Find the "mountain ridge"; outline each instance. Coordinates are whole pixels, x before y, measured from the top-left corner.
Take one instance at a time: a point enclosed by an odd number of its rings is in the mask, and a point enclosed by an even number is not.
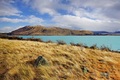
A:
[[[73,30],[64,28],[56,27],[51,27],[37,26],[27,26],[20,28],[11,32],[10,34],[13,35],[91,35],[94,33],[92,31],[84,30]]]

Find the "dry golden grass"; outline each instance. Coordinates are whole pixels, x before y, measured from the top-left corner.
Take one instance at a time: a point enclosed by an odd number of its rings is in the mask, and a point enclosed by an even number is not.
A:
[[[0,80],[120,80],[120,54],[118,53],[103,51],[99,50],[89,49],[81,47],[66,45],[59,45],[55,43],[46,43],[30,41],[9,40],[5,39],[0,39]],[[34,60],[41,55],[47,60],[49,64],[47,65],[42,66],[38,67],[34,67],[33,64]]]

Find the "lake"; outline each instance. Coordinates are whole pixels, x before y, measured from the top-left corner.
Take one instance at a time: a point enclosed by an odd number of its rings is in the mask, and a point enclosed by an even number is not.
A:
[[[43,41],[47,41],[50,40],[54,42],[57,42],[57,40],[61,40],[67,43],[68,44],[71,42],[76,43],[80,43],[84,44],[88,46],[93,46],[91,45],[97,44],[98,47],[103,46],[103,45],[109,47],[110,49],[120,51],[120,36],[18,36],[24,38],[24,39],[29,38],[39,38],[43,40]]]

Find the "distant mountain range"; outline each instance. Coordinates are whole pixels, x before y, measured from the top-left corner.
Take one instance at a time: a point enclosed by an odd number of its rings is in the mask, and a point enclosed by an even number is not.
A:
[[[91,31],[83,30],[74,30],[62,28],[56,27],[51,27],[37,26],[27,26],[20,28],[14,31],[13,31],[10,33],[8,34],[15,35],[92,35],[95,34]]]
[[[105,35],[110,33],[106,31],[93,31],[94,35]]]
[[[120,31],[116,31],[116,32],[113,33],[119,33],[120,35]]]
[[[94,35],[120,35],[120,31],[111,32],[103,31],[93,31]]]

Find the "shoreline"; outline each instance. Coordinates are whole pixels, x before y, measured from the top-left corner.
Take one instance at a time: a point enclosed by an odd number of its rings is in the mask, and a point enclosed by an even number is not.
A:
[[[27,39],[17,36],[13,35],[15,36],[3,36],[1,37],[0,35],[0,38],[14,40],[19,40],[32,41],[42,42],[47,43],[55,43],[63,45],[62,44],[68,45],[70,44],[68,44],[62,40],[57,40],[57,42],[54,42],[50,40],[46,41],[41,40],[43,39],[38,38],[34,38],[34,35],[33,38],[25,38]],[[105,50],[107,51],[120,53],[120,51],[118,50],[112,50],[108,47],[103,45],[103,46],[100,47],[102,48],[99,47],[95,44],[94,44],[91,46],[87,46],[86,44],[80,43],[75,43],[71,42],[72,44],[69,45],[75,46],[79,46],[92,49]]]

